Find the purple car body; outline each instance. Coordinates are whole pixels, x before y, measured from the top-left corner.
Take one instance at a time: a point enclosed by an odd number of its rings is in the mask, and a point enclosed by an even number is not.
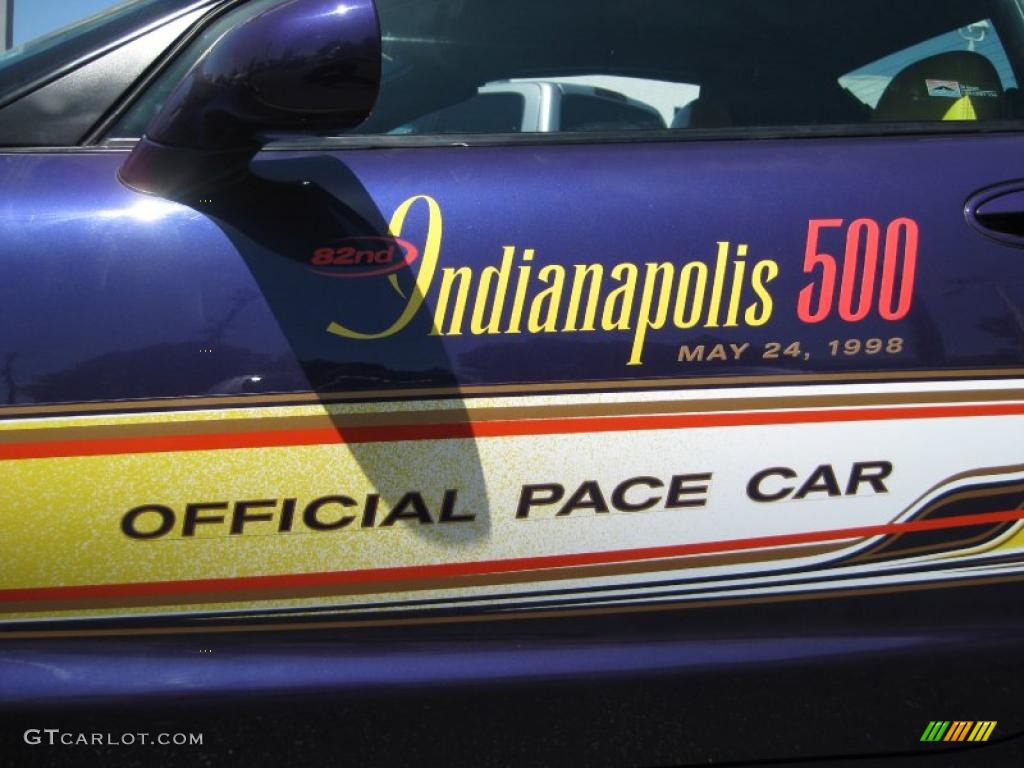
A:
[[[372,0],[284,0],[231,29],[190,69],[138,142],[110,141],[95,131],[69,146],[11,146],[0,151],[0,469],[5,469],[0,699],[10,711],[55,712],[58,701],[112,708],[203,702],[346,695],[512,683],[540,691],[581,680],[677,681],[680,706],[732,712],[750,726],[699,733],[665,760],[746,760],[926,752],[919,733],[934,719],[998,721],[997,737],[1021,732],[1023,457],[1015,432],[1024,416],[1024,163],[1019,122],[850,126],[509,136],[339,135],[371,116],[382,78],[380,21]],[[211,3],[192,35],[236,4]],[[856,710],[828,716],[829,696],[845,697]],[[766,714],[762,686],[779,686],[777,711]],[[245,536],[292,534],[278,550]],[[595,532],[583,522],[636,519]],[[827,695],[820,681],[833,677],[844,689]]]

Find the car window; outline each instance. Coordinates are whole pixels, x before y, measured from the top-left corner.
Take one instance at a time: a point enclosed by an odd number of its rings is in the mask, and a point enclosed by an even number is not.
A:
[[[453,106],[436,111],[388,132],[394,134],[498,133],[664,129],[667,124],[661,113],[653,104],[628,97],[622,92],[596,85],[603,79],[597,76],[590,78],[584,77],[541,79],[524,79],[491,83],[479,88],[475,95]]]
[[[566,94],[561,103],[560,130],[567,131],[608,130],[616,129],[627,130],[644,130],[665,128],[664,124],[657,112],[649,106],[628,103],[625,96],[613,91],[600,91],[596,89],[593,94]]]
[[[665,80],[652,77],[636,77],[589,74],[573,76],[546,78],[551,82],[589,86],[619,97],[624,96],[632,103],[656,110],[660,115],[664,126],[672,126],[674,122],[680,120],[679,114],[687,109],[700,95],[700,86],[696,84]]]
[[[545,0],[445,2],[438,0],[378,0],[384,47],[383,81],[375,111],[356,132],[363,134],[656,131],[794,126],[839,126],[910,121],[933,123],[932,130],[943,130],[952,123],[1011,121],[1024,117],[1016,92],[1024,27],[1018,0],[829,0],[643,0],[632,5],[593,0]],[[110,136],[136,138],[180,77],[217,36],[208,32],[130,110]],[[513,87],[524,82],[538,86],[532,90]],[[956,98],[942,88],[955,83]]]
[[[513,91],[492,93],[483,91],[456,105],[431,113],[390,131],[395,134],[426,133],[489,133],[518,132],[523,130],[525,98],[522,94]]]
[[[899,78],[914,70],[911,65],[917,65],[924,77],[919,79],[920,101],[936,102],[938,111],[954,109],[956,100],[995,102],[1018,87],[1011,62],[992,20],[982,19],[892,53],[862,66],[840,77],[838,82],[878,115],[879,105],[885,95],[899,88]],[[899,104],[889,110],[889,119],[901,119]],[[963,82],[955,76],[957,72],[968,77]],[[933,77],[928,77],[927,68],[934,68]],[[913,117],[913,110],[908,110],[908,119]],[[974,106],[964,103],[959,109]]]

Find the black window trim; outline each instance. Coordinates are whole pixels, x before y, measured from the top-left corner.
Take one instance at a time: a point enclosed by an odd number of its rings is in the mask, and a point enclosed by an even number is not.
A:
[[[827,139],[905,137],[939,138],[946,136],[1005,134],[1024,134],[1024,120],[1008,120],[988,123],[938,123],[932,122],[835,124],[824,126],[805,125],[696,129],[675,129],[632,131],[603,131],[563,133],[459,134],[403,135],[358,135],[327,137],[290,137],[273,140],[262,151],[329,151],[375,149],[405,149],[429,147],[474,147],[640,143],[680,143],[718,141],[741,141],[795,139]]]
[[[788,126],[757,128],[682,129],[657,131],[555,133],[392,135],[367,136],[363,135],[327,137],[301,136],[275,139],[262,148],[260,152],[313,152],[432,148],[460,148],[551,145],[585,145],[757,141],[825,139],[865,139],[906,138],[939,139],[946,137],[985,138],[995,135],[1024,135],[1024,119],[987,124],[919,123],[890,123],[819,126]],[[98,144],[69,146],[28,146],[0,147],[0,155],[21,154],[126,154],[134,148],[139,139],[115,138]],[[943,125],[942,130],[936,131],[935,125]]]
[[[948,122],[864,123],[811,126],[805,125],[696,129],[673,129],[638,131],[604,131],[564,133],[423,134],[407,135],[288,136],[269,141],[260,152],[348,151],[380,149],[457,148],[552,145],[589,145],[651,143],[681,143],[719,141],[745,141],[795,139],[837,139],[930,138],[1024,134],[1024,119],[981,123],[968,122],[956,123]],[[109,139],[96,147],[112,150],[131,150],[139,140],[132,138]]]

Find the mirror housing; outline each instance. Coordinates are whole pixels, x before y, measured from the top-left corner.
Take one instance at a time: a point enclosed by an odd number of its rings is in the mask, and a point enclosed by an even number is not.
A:
[[[373,0],[285,0],[226,32],[197,62],[174,90],[118,173],[123,183],[139,191],[177,199],[187,198],[245,174],[250,160],[262,145],[261,135],[268,132],[295,132],[346,131],[362,123],[375,105],[381,77],[381,42],[379,22]]]

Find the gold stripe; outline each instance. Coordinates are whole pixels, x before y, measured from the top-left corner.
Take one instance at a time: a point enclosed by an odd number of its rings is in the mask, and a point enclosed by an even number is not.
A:
[[[956,580],[941,582],[827,591],[816,593],[773,595],[745,598],[660,603],[656,605],[640,605],[512,612],[466,616],[438,616],[404,619],[362,619],[301,623],[297,622],[243,626],[217,625],[153,628],[120,628],[116,629],[0,631],[0,639],[38,639],[47,638],[140,636],[195,634],[226,634],[267,631],[303,631],[331,629],[433,625],[446,625],[524,620],[651,613],[703,608],[728,607],[795,602],[886,594],[894,594],[962,587],[980,586],[1024,581],[1024,573],[1009,576]]]
[[[664,388],[696,388],[710,386],[736,386],[885,381],[890,382],[933,380],[937,381],[976,378],[1024,378],[1024,368],[995,368],[991,369],[937,370],[819,374],[734,375],[730,376],[563,382],[371,390],[347,392],[299,393],[264,395],[196,397],[12,406],[0,407],[0,417],[73,413],[84,414],[155,409],[242,406],[253,407],[288,404],[324,404],[357,400],[392,401],[411,398],[475,396],[511,394],[534,394],[576,392],[602,392]]]
[[[514,407],[457,408],[440,410],[350,414],[320,414],[312,416],[247,418],[185,421],[80,427],[44,428],[47,434],[61,440],[145,437],[185,434],[194,435],[320,429],[338,429],[384,426],[534,420],[549,418],[566,418],[722,412],[763,411],[810,408],[1016,401],[1024,400],[1024,389],[956,392],[844,394],[782,397],[736,398],[616,403],[592,403]],[[38,441],[43,428],[0,430],[0,440],[8,445]]]
[[[82,601],[55,601],[42,604],[37,601],[11,602],[3,604],[3,613],[36,612],[77,609],[225,603],[240,602],[256,598],[263,601],[318,597],[330,597],[505,585],[659,572],[690,568],[758,563],[790,558],[809,557],[834,552],[848,547],[850,543],[788,547],[768,551],[692,556],[655,561],[587,566],[572,566],[506,573],[457,576],[427,580],[418,579],[372,584],[329,585],[277,591],[255,590],[251,596],[246,590],[203,594],[200,601],[187,602],[179,595],[142,595],[135,597],[111,597]]]

